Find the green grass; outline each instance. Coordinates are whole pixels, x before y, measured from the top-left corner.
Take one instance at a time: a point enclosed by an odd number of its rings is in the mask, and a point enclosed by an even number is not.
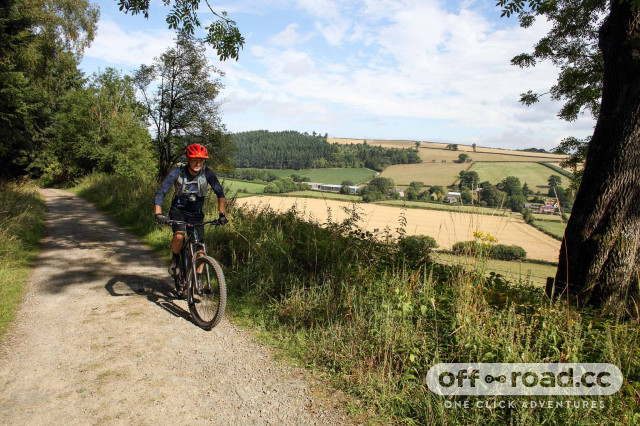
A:
[[[550,265],[534,263],[530,263],[525,261],[508,261],[488,259],[484,267],[486,275],[494,272],[503,276],[509,281],[518,283],[531,284],[535,286],[541,287],[545,286],[547,277],[551,276],[555,276],[557,267]],[[450,265],[460,265],[468,269],[474,270],[477,266],[477,258],[466,256],[460,256],[447,253],[433,253],[432,257],[435,261],[444,263]]]
[[[25,292],[25,284],[30,274],[39,250],[38,243],[43,234],[45,226],[45,204],[35,185],[30,183],[0,182],[0,342],[5,335]]]
[[[288,193],[274,194],[267,194],[273,196],[293,197],[308,198],[316,198],[338,200],[354,202],[360,202],[362,197],[355,195],[351,195],[328,192],[322,191],[308,190],[306,191],[296,191]]]
[[[377,174],[373,171],[366,168],[323,168],[319,169],[288,170],[276,169],[266,169],[281,178],[288,177],[292,174],[295,174],[308,177],[310,182],[316,182],[330,184],[340,184],[346,180],[351,180],[355,185],[368,181]]]
[[[640,421],[640,327],[636,321],[618,322],[587,309],[579,309],[564,300],[548,301],[540,288],[507,281],[504,277],[488,274],[491,264],[480,258],[466,268],[426,262],[420,245],[407,245],[399,234],[390,235],[390,243],[382,243],[357,227],[357,209],[348,220],[323,227],[301,220],[294,209],[281,214],[267,208],[229,209],[230,225],[208,230],[205,236],[210,253],[223,264],[229,287],[229,310],[231,317],[262,332],[279,352],[320,373],[325,381],[361,402],[367,411],[381,416],[380,424],[472,424],[495,425],[581,424],[587,419],[592,424],[634,424]],[[533,397],[486,397],[479,400],[516,402],[515,409],[486,408],[446,409],[444,399],[428,391],[424,378],[431,365],[444,362],[546,362],[594,362],[615,364],[624,372],[625,384],[616,395],[601,398],[604,408],[554,406],[548,409],[523,408],[522,402],[540,399]],[[154,248],[168,252],[169,230],[155,225],[147,207],[155,192],[155,183],[124,180],[102,175],[85,178],[78,190],[151,243]],[[214,201],[207,203],[207,214],[215,216]],[[478,398],[458,397],[447,399],[454,403]],[[544,397],[544,401],[566,401],[567,397]],[[594,398],[570,398],[580,402]]]
[[[224,194],[228,197],[232,197],[237,191],[241,191],[237,195],[243,196],[244,191],[249,194],[260,194],[264,192],[265,184],[241,181],[228,178],[222,178],[221,183],[225,189],[229,194]]]
[[[549,214],[539,214],[533,213],[533,216],[534,220],[539,221],[545,221],[560,222],[564,221],[566,222],[567,221],[562,218],[562,216],[554,214],[553,215]],[[567,214],[567,218],[571,215]]]
[[[563,239],[564,233],[566,227],[566,223],[557,221],[544,221],[538,220],[534,222],[534,226],[558,238],[559,239]]]
[[[488,181],[494,184],[498,183],[508,176],[514,176],[519,178],[522,184],[527,183],[530,189],[535,192],[540,191],[544,194],[547,192],[548,188],[547,184],[549,176],[554,175],[561,177],[562,181],[561,187],[565,187],[569,184],[569,180],[565,177],[542,165],[537,163],[497,162],[474,162],[469,170],[477,172],[481,181]]]
[[[465,206],[454,204],[434,203],[414,201],[392,200],[377,201],[375,204],[388,205],[409,208],[414,208],[434,210],[440,210],[458,212],[490,215],[507,216],[522,218],[522,214],[513,212],[506,209],[500,209],[485,207],[469,206]]]

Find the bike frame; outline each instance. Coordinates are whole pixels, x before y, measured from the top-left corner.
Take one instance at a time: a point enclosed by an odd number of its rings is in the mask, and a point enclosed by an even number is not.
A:
[[[170,221],[168,225],[181,224],[186,225],[186,237],[180,252],[181,256],[181,262],[182,266],[180,276],[184,288],[186,288],[187,271],[191,268],[194,278],[197,274],[195,265],[195,261],[197,257],[206,255],[206,247],[204,242],[200,243],[196,241],[204,240],[204,234],[201,239],[198,234],[199,230],[198,227],[207,224],[220,225],[219,220],[215,220],[196,224],[192,224],[181,221]],[[207,269],[207,277],[210,281],[209,271]]]

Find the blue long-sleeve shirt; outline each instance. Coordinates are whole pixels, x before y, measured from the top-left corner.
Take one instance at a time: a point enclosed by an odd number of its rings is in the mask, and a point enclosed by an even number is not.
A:
[[[174,197],[171,206],[188,213],[201,213],[205,197],[193,196],[198,190],[197,179],[189,173],[186,166],[174,168],[163,181],[156,193],[154,201],[156,205],[162,206],[165,195],[176,182],[182,172],[186,176],[188,181],[193,181],[194,183],[185,184],[183,196]],[[207,182],[211,187],[218,198],[225,198],[222,186],[214,172],[210,169],[205,167],[204,172]]]

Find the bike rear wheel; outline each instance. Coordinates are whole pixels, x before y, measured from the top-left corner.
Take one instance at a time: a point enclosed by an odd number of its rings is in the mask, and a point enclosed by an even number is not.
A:
[[[217,325],[223,317],[226,307],[226,282],[221,268],[217,261],[208,256],[204,256],[195,259],[195,272],[201,268],[201,272],[194,275],[194,268],[191,268],[187,281],[187,297],[189,308],[195,323],[203,329],[209,330]]]

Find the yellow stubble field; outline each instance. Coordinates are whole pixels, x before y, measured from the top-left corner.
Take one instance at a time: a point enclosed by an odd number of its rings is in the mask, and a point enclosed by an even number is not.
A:
[[[458,144],[458,151],[452,151],[447,149],[447,143],[429,142],[421,142],[419,149],[421,157],[425,155],[431,157],[439,156],[432,151],[442,151],[445,153],[443,158],[457,159],[460,152],[475,154],[479,157],[474,161],[511,161],[560,162],[568,156],[548,153],[537,153],[533,152],[484,147],[478,146],[474,153],[472,146]],[[415,148],[415,141],[401,140],[371,140],[367,139],[367,144],[392,148]],[[329,143],[351,144],[349,143],[363,143],[364,139],[334,138],[327,138]]]
[[[393,231],[399,226],[399,218],[402,213],[407,219],[406,231],[408,235],[427,235],[435,238],[441,248],[449,249],[455,242],[472,240],[474,231],[487,232],[495,236],[500,244],[521,246],[526,250],[528,258],[557,262],[560,242],[546,235],[518,219],[509,217],[417,209],[404,209],[396,207],[359,203],[356,205],[362,215],[361,227],[372,232],[383,231],[387,227]],[[319,199],[261,196],[242,198],[237,201],[240,206],[269,206],[277,211],[285,211],[296,205],[302,217],[322,223],[326,222],[330,210],[333,221],[340,221],[348,216],[342,208],[351,208],[354,204],[340,201]]]
[[[566,156],[551,154],[546,154],[478,147],[478,152],[473,152],[472,147],[465,145],[459,145],[459,152],[446,149],[447,143],[422,142],[418,151],[423,162],[418,164],[402,164],[389,166],[382,172],[381,176],[393,179],[397,185],[407,185],[413,181],[421,181],[428,185],[439,185],[446,186],[454,183],[459,176],[460,171],[467,170],[471,163],[455,163],[462,152],[467,153],[473,162],[490,162],[494,163],[503,162],[516,163],[521,162],[533,164],[537,166],[536,162],[550,162],[558,165]],[[381,146],[389,148],[415,148],[415,142],[411,141],[391,140],[367,140],[368,144]],[[328,141],[346,144],[351,143],[360,143],[364,141],[360,139],[329,138]],[[549,168],[548,174],[555,174]],[[499,180],[491,183],[497,184]]]

